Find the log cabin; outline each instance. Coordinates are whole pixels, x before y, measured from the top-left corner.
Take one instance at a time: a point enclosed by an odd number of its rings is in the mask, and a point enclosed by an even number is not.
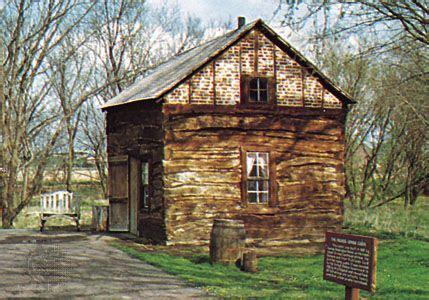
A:
[[[247,245],[263,249],[300,251],[311,249],[323,242],[325,230],[337,230],[342,224],[342,202],[344,195],[344,134],[345,120],[349,107],[354,101],[301,54],[260,19],[248,24],[240,16],[237,28],[202,45],[182,53],[160,65],[149,74],[106,103],[102,108],[106,115],[107,147],[109,163],[109,225],[110,231],[126,231],[154,242],[169,245],[208,245],[214,218],[239,219],[244,221]]]

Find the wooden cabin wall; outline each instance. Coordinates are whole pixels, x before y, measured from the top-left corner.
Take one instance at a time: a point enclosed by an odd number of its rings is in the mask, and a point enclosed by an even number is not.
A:
[[[201,244],[208,243],[213,218],[235,218],[244,220],[249,244],[254,246],[285,249],[304,246],[308,251],[308,246],[322,241],[326,230],[338,228],[342,222],[342,199],[344,195],[344,176],[343,171],[344,137],[343,130],[344,112],[340,110],[325,112],[318,110],[257,110],[249,108],[217,108],[197,106],[164,105],[165,145],[164,174],[164,187],[167,210],[166,215],[167,239],[169,244]],[[241,154],[242,147],[250,149],[270,149],[272,157],[275,161],[276,183],[278,187],[278,207],[270,207],[254,204],[243,205],[241,197],[241,181],[242,177]]]
[[[213,218],[235,218],[244,220],[249,245],[272,249],[298,249],[305,252],[323,241],[325,230],[339,228],[342,223],[342,200],[344,196],[344,121],[347,107],[321,84],[318,78],[270,40],[258,29],[254,29],[221,55],[208,63],[161,98],[162,104],[149,103],[142,101],[107,110],[108,155],[140,155],[151,152],[153,156],[154,184],[153,206],[150,213],[142,214],[141,218],[143,235],[157,241],[165,241],[169,244],[208,244]],[[273,207],[242,202],[242,157],[244,149],[257,151],[262,149],[270,152],[270,157],[275,163],[277,205]],[[242,76],[266,77],[273,80],[275,88],[274,98],[270,105],[260,106],[242,105]]]
[[[325,230],[338,228],[342,221],[342,199],[344,195],[344,176],[343,167],[345,106],[325,88],[316,77],[256,29],[251,32],[217,58],[165,96],[163,109],[165,134],[164,183],[164,192],[166,207],[167,240],[169,244],[199,244],[208,242],[213,218],[236,218],[244,220],[249,244],[267,248],[284,248],[302,247],[307,250],[322,240]],[[243,206],[241,196],[242,148],[259,149],[266,146],[275,160],[278,206],[274,208],[255,205]],[[273,106],[262,108],[242,105],[240,97],[240,81],[243,76],[264,76],[275,80],[275,100]]]
[[[151,102],[141,102],[137,103],[107,110],[107,152],[109,157],[124,155],[128,155],[140,159],[150,159],[151,179],[152,186],[149,211],[144,211],[140,210],[139,217],[139,232],[141,236],[156,242],[165,242],[165,236],[164,212],[163,193],[162,163],[163,155],[163,143],[162,116],[161,105]]]

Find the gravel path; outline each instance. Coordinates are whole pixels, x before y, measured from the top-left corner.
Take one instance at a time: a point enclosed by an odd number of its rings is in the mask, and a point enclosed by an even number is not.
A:
[[[122,299],[166,299],[175,298],[184,299],[205,298],[209,297],[202,290],[190,287],[173,276],[169,275],[162,271],[141,261],[130,257],[124,253],[108,245],[106,241],[114,238],[106,236],[85,233],[59,232],[49,232],[41,234],[36,231],[26,230],[0,230],[0,299],[12,297],[25,298],[39,298]]]

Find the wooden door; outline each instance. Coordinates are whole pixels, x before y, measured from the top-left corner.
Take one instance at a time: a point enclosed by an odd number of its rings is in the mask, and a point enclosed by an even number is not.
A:
[[[140,197],[140,188],[141,187],[140,180],[140,175],[141,171],[140,170],[141,166],[140,160],[132,157],[130,157],[130,176],[129,180],[130,186],[130,232],[138,236],[138,216]]]
[[[128,156],[109,157],[109,206],[110,204],[109,213],[109,231],[119,231],[124,232],[129,231],[129,167]]]

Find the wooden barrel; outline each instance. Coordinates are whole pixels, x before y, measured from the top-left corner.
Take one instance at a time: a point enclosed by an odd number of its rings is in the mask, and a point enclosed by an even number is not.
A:
[[[215,219],[212,228],[210,242],[210,263],[235,264],[241,261],[245,245],[245,232],[243,220]]]
[[[246,272],[255,273],[258,271],[257,264],[257,257],[255,252],[251,251],[244,253],[243,256],[242,270]]]

